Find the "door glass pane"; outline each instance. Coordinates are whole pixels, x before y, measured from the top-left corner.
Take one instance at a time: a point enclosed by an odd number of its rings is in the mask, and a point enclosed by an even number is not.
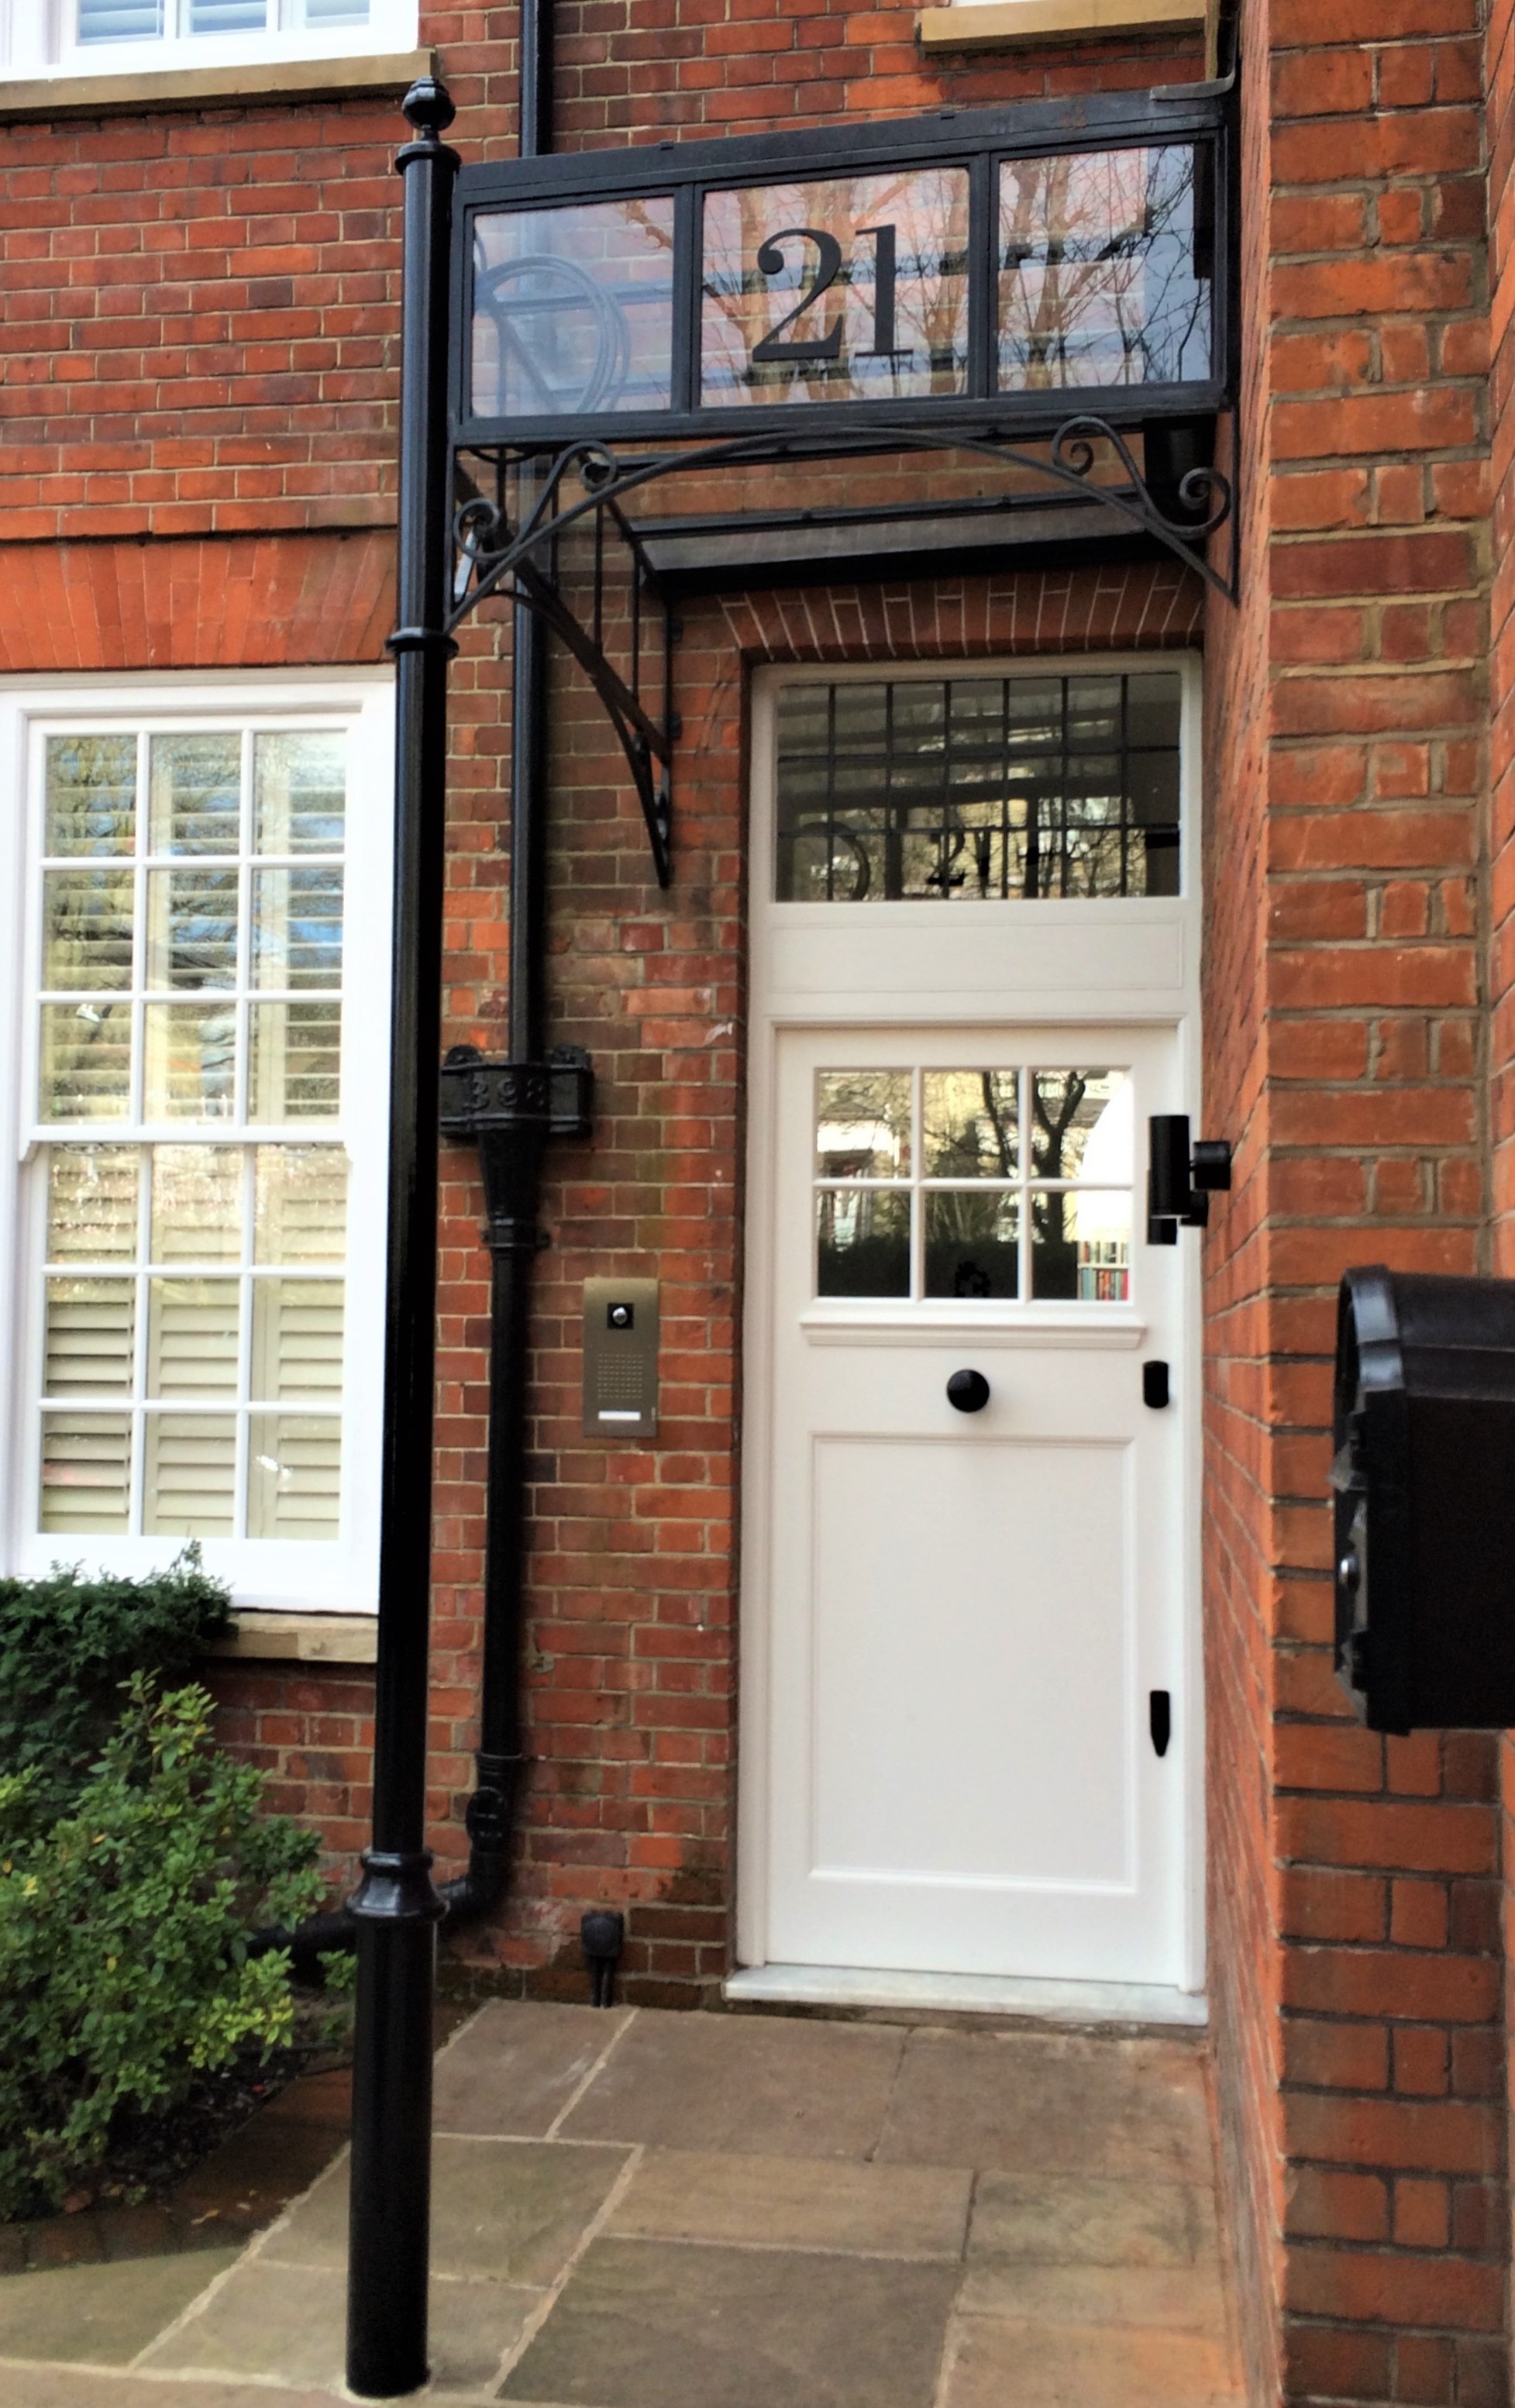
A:
[[[966,1071],[928,1071],[923,1074],[923,1168],[928,1178],[1014,1178],[1018,1168],[1019,1073],[1013,1070]]]
[[[138,1217],[139,1154],[136,1147],[61,1147],[50,1150],[47,1253],[50,1261],[129,1262],[136,1258]]]
[[[132,1426],[130,1415],[65,1410],[42,1415],[39,1526],[43,1531],[110,1535],[128,1530],[131,1513]]]
[[[43,983],[47,989],[66,991],[130,988],[132,979],[134,881],[131,871],[103,870],[50,870],[44,874],[45,947]]]
[[[707,195],[703,227],[700,402],[704,406],[889,399],[958,394],[967,390],[968,175],[956,166],[744,188]]]
[[[137,740],[135,736],[78,736],[50,737],[47,741],[44,851],[50,856],[130,853],[135,846]]]
[[[237,1146],[175,1145],[154,1147],[151,1169],[151,1259],[157,1263],[237,1262],[241,1259],[244,1154]]]
[[[1121,1302],[1128,1298],[1132,1211],[1132,1191],[1080,1189],[1074,1191],[1032,1191],[1032,1292],[1036,1298],[1092,1302]]]
[[[846,1070],[817,1073],[815,1171],[823,1178],[891,1179],[908,1175],[910,1168],[911,1079],[909,1071]]]
[[[552,208],[481,213],[474,219],[476,255],[472,336],[472,400],[475,412],[485,417],[530,417],[667,409],[672,400],[674,202],[666,194]]]
[[[1020,1287],[1019,1264],[1020,1197],[1015,1191],[982,1188],[927,1192],[925,1196],[925,1293],[928,1297],[975,1300],[1017,1297]]]
[[[1133,1096],[1127,1073],[1104,1068],[1035,1071],[1032,1082],[1032,1168],[1037,1179],[1079,1179],[1130,1182],[1133,1176]]]
[[[1164,669],[1105,677],[917,680],[787,687],[779,696],[776,898],[794,902],[1048,900],[1172,895],[1179,891],[1180,683],[1176,671]]]
[[[821,1189],[817,1195],[817,1294],[822,1297],[908,1297],[910,1291],[910,1204],[908,1192],[857,1186]]]
[[[1209,154],[1183,144],[1006,161],[1000,168],[999,380],[1002,391],[1177,382],[1210,376]]]

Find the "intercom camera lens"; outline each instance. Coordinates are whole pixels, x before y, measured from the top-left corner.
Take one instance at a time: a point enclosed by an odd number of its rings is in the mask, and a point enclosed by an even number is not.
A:
[[[611,1303],[607,1310],[607,1326],[619,1330],[630,1329],[634,1325],[634,1308],[630,1303]]]

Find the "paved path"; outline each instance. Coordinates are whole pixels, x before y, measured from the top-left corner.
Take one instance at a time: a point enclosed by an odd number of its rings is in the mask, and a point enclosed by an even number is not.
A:
[[[531,2402],[538,2408],[1242,2408],[1217,2223],[1212,2141],[1201,2051],[1193,2041],[497,2003],[483,2007],[437,2059],[431,2393],[449,2401]],[[11,2408],[320,2408],[343,2393],[345,2157],[248,2247],[15,2275],[0,2283],[0,2398]]]

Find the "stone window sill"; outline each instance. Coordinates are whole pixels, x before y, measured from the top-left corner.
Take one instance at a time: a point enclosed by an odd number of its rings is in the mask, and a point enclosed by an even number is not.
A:
[[[1207,0],[958,0],[958,5],[923,8],[918,21],[920,41],[926,50],[1007,48],[1071,36],[1094,38],[1166,28],[1202,27],[1207,19]]]
[[[160,110],[257,104],[286,97],[292,101],[345,98],[365,93],[403,93],[414,79],[435,73],[434,53],[429,48],[336,59],[299,59],[217,67],[192,67],[93,76],[56,76],[0,84],[0,122],[121,114],[138,116]]]
[[[207,1645],[206,1655],[217,1658],[274,1660],[287,1662],[325,1662],[366,1665],[376,1662],[378,1626],[376,1615],[247,1611],[236,1615],[234,1632]]]

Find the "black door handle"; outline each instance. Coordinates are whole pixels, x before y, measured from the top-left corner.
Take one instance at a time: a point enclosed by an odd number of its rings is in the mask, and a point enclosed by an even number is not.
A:
[[[953,1408],[965,1413],[976,1412],[983,1409],[990,1398],[990,1385],[984,1375],[975,1369],[960,1369],[949,1377],[946,1388],[947,1398]]]

